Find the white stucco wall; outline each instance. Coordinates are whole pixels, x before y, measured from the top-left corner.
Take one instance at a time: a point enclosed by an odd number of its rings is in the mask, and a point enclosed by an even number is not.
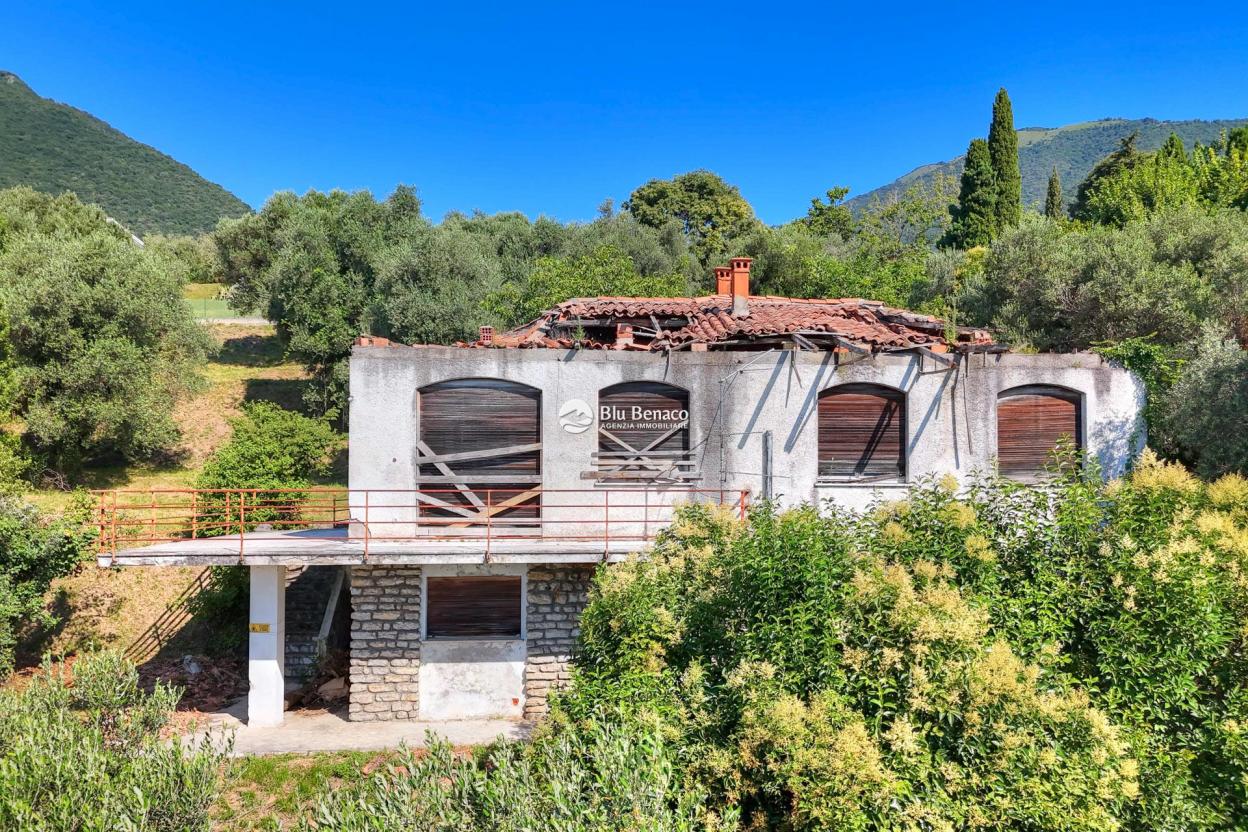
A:
[[[576,397],[596,407],[598,390],[623,381],[657,380],[689,389],[692,445],[700,463],[702,488],[746,489],[762,495],[764,433],[771,432],[774,495],[785,505],[829,498],[842,505],[861,508],[879,494],[895,495],[920,477],[950,473],[961,476],[992,466],[996,451],[996,403],[999,392],[1024,384],[1055,384],[1082,394],[1085,448],[1110,477],[1120,474],[1143,442],[1143,385],[1136,377],[1093,354],[1041,355],[976,355],[962,358],[956,370],[919,355],[903,354],[865,357],[785,350],[765,352],[676,352],[669,356],[638,352],[482,349],[435,347],[357,346],[351,360],[350,482],[354,509],[365,501],[361,489],[411,489],[416,487],[417,398],[420,387],[453,378],[498,378],[529,385],[541,391],[543,487],[547,489],[593,489],[595,484],[582,478],[599,443],[595,429],[572,435],[559,428],[560,405]],[[856,382],[883,384],[906,392],[908,464],[905,483],[817,486],[817,405],[819,393],[832,386]],[[415,517],[414,509],[378,510],[379,505],[411,502],[407,495],[368,494],[375,535],[411,536],[414,527],[393,522]],[[555,500],[544,498],[543,517],[559,517]],[[588,519],[594,512],[583,505],[569,512]]]

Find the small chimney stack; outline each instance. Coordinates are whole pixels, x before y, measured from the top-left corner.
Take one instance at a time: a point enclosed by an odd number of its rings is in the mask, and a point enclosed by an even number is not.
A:
[[[479,327],[479,342],[483,345],[488,346],[492,345],[494,336],[494,327],[489,325],[483,325]]]
[[[731,268],[724,266],[714,268],[716,284],[716,289],[715,293],[718,295],[727,296],[732,293],[731,282]]]
[[[749,315],[749,307],[748,300],[750,293],[749,282],[752,259],[748,257],[735,257],[730,260],[730,284],[733,303],[732,313],[734,317],[744,317]]]
[[[633,344],[634,338],[634,333],[632,325],[623,323],[617,324],[615,345],[617,349],[622,349]]]

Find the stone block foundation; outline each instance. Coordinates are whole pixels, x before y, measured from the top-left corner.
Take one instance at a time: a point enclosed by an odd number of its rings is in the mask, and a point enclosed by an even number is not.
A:
[[[351,636],[349,720],[356,721],[380,721],[420,718],[421,600],[421,567],[384,565],[350,567]],[[579,617],[588,600],[588,592],[594,569],[592,565],[536,565],[528,567],[526,579],[524,701],[523,715],[527,719],[538,719],[547,712],[549,692],[569,682],[573,652],[579,635]]]
[[[524,715],[526,719],[534,719],[546,714],[548,694],[551,690],[564,686],[570,680],[571,660],[579,633],[579,617],[587,602],[590,582],[594,573],[594,566],[543,566],[530,566],[527,575],[527,648]]]
[[[421,571],[419,567],[399,566],[354,566],[350,573],[351,614],[349,719],[353,721],[379,721],[418,718],[419,693]]]

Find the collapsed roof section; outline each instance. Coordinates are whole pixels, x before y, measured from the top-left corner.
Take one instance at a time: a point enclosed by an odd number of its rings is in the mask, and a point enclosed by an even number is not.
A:
[[[504,333],[484,332],[477,341],[459,346],[506,348],[581,348],[656,351],[683,349],[746,349],[771,346],[784,341],[795,342],[799,347],[832,348],[874,352],[922,347],[941,353],[964,347],[976,352],[999,346],[986,330],[949,326],[938,318],[889,307],[879,302],[857,299],[807,300],[777,297],[750,297],[747,315],[733,315],[731,296],[713,295],[693,298],[585,298],[566,301],[526,325]]]
[[[749,295],[750,258],[732,258],[731,266],[715,268],[717,294],[684,298],[594,297],[568,300],[547,311],[532,322],[501,334],[483,326],[477,341],[456,346],[475,348],[577,348],[652,351],[727,349],[746,350],[786,345],[804,349],[829,349],[861,353],[915,349],[932,353],[961,352],[999,352],[1007,350],[984,329],[951,326],[940,319],[861,299],[805,299]]]

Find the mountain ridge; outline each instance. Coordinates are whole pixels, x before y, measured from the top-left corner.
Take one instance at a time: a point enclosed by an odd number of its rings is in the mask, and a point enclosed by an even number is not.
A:
[[[1224,131],[1248,123],[1248,118],[1208,120],[1201,119],[1177,120],[1106,118],[1056,127],[1027,127],[1018,129],[1020,170],[1023,176],[1023,206],[1035,208],[1042,206],[1051,169],[1057,167],[1067,205],[1073,200],[1078,185],[1097,162],[1116,148],[1121,139],[1133,132],[1138,132],[1137,147],[1145,152],[1157,149],[1173,131],[1177,133],[1189,149],[1196,142],[1208,145],[1217,140]],[[939,173],[955,178],[960,177],[965,155],[948,160],[920,165],[889,183],[847,200],[846,204],[855,210],[860,210],[876,200],[886,200],[900,194],[914,183],[930,184]]]
[[[151,146],[138,141],[84,110],[41,96],[15,73],[0,69],[0,188],[22,185],[53,194],[71,191],[84,201],[98,204],[112,217],[136,234],[195,234],[210,230],[221,217],[245,215],[252,208],[220,185],[206,179],[185,164]]]

